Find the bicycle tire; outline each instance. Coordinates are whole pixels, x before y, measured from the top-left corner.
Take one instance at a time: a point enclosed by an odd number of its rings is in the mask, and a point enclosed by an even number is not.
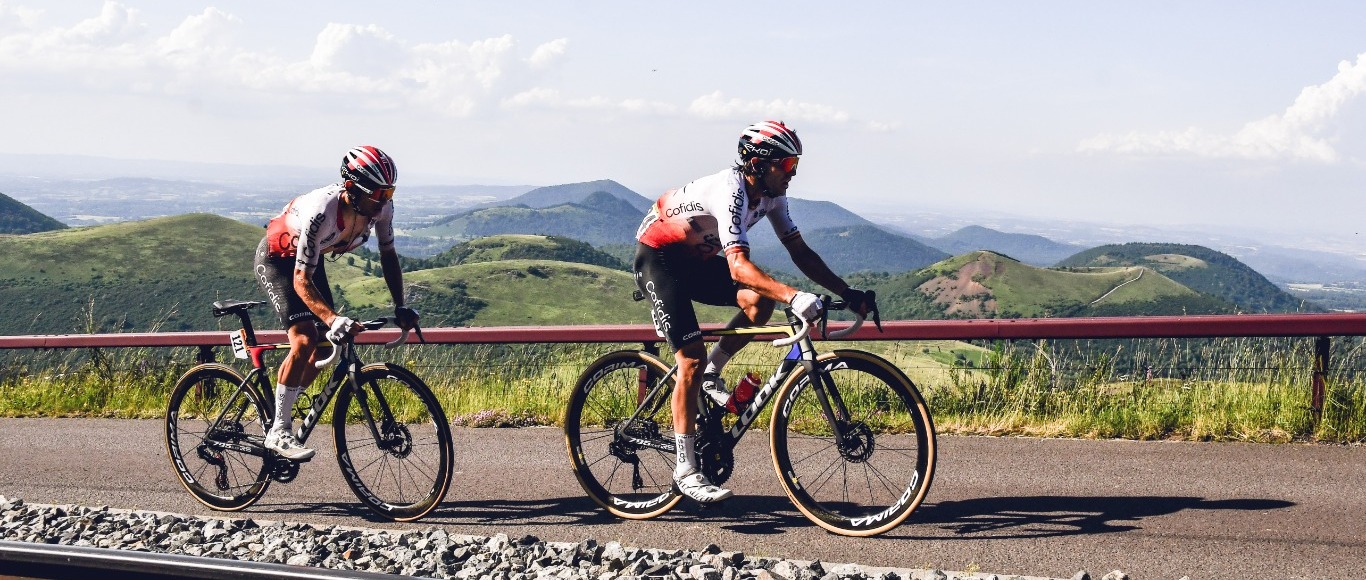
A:
[[[864,537],[881,534],[901,524],[924,501],[933,478],[936,454],[934,427],[927,405],[913,383],[895,366],[874,354],[852,350],[839,350],[820,356],[815,363],[830,377],[850,416],[844,447],[838,444],[820,405],[806,368],[799,368],[788,377],[778,393],[770,431],[773,465],[790,500],[804,516],[827,530],[840,535]]]
[[[444,499],[452,480],[454,456],[452,434],[443,409],[435,396],[423,381],[406,369],[394,364],[378,363],[363,367],[356,377],[364,397],[359,397],[348,384],[338,390],[332,423],[338,463],[346,481],[358,499],[380,516],[395,521],[412,521],[427,515]],[[362,407],[369,409],[381,438],[376,439]],[[387,415],[374,396],[375,391],[381,392],[392,415]]]
[[[669,373],[669,368],[653,355],[640,351],[625,350],[609,353],[594,361],[579,377],[569,398],[564,419],[566,443],[573,471],[581,486],[592,500],[610,513],[622,518],[639,520],[654,518],[674,508],[683,497],[673,486],[672,473],[676,461],[674,453],[632,443],[617,432],[617,427],[638,409],[640,397]],[[673,448],[673,423],[668,397],[673,387],[669,386],[660,395],[664,400],[647,414],[640,416],[631,434]]]
[[[208,507],[222,511],[238,511],[252,505],[264,494],[271,481],[267,457],[224,448],[221,444],[233,444],[261,448],[271,414],[251,385],[244,385],[244,378],[231,367],[213,363],[195,366],[178,379],[169,400],[165,418],[165,432],[167,453],[178,479],[194,498]]]

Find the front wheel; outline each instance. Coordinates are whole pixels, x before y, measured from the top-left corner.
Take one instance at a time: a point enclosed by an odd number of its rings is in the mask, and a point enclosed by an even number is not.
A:
[[[815,363],[822,385],[814,385],[812,374],[802,368],[791,374],[776,396],[777,405],[771,418],[771,445],[775,469],[790,500],[809,520],[834,533],[850,536],[873,536],[898,526],[922,503],[930,487],[935,463],[935,435],[927,404],[908,378],[892,364],[875,355],[861,351],[841,350],[820,356]]]
[[[582,487],[593,501],[616,516],[629,519],[647,519],[656,517],[675,507],[683,497],[673,488],[672,474],[675,462],[671,405],[672,378],[667,367],[655,356],[639,351],[617,351],[599,358],[582,373],[570,394],[564,421],[565,436],[572,468]]]
[[[338,392],[334,410],[333,425],[338,462],[347,483],[362,502],[382,517],[396,521],[411,521],[423,517],[436,507],[447,493],[453,474],[453,444],[449,424],[435,396],[419,378],[400,366],[382,363],[365,366],[356,376],[358,385],[343,385]]]
[[[165,418],[166,450],[179,480],[195,499],[214,510],[237,511],[253,505],[263,494],[271,481],[263,445],[266,423],[271,416],[254,389],[244,383],[243,377],[230,367],[211,363],[193,367],[179,379],[172,391]]]

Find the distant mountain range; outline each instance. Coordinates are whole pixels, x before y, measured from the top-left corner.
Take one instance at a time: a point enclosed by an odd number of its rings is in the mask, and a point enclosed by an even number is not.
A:
[[[1006,255],[1027,264],[1044,267],[1052,265],[1085,249],[1081,246],[1056,242],[1042,236],[1026,234],[1006,233],[980,226],[967,226],[945,236],[929,239],[929,244],[950,254],[956,255],[981,250],[989,250]]]

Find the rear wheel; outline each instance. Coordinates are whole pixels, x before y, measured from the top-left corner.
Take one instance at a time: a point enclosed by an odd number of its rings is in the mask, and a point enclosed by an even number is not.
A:
[[[452,478],[454,453],[451,432],[443,410],[432,392],[420,379],[402,367],[381,363],[364,367],[357,375],[358,390],[346,384],[338,391],[333,420],[334,435],[338,461],[347,483],[362,502],[381,516],[397,521],[411,521],[422,517],[435,508],[445,496]]]
[[[673,487],[672,473],[675,463],[672,414],[669,399],[673,390],[672,377],[651,396],[652,389],[664,379],[670,370],[655,356],[639,351],[617,351],[599,358],[582,373],[570,395],[564,422],[565,435],[572,468],[583,489],[595,502],[614,515],[629,519],[647,519],[659,516],[676,506],[682,497]]]
[[[244,509],[257,501],[264,493],[270,482],[267,460],[263,445],[266,423],[270,416],[255,390],[242,384],[244,380],[233,368],[211,363],[194,367],[180,378],[172,391],[165,418],[166,447],[173,467],[180,481],[196,500],[215,510],[234,511]]]
[[[806,369],[795,370],[780,389],[771,422],[771,442],[774,464],[783,487],[795,506],[809,519],[833,533],[852,536],[870,536],[886,532],[903,522],[924,500],[932,480],[935,461],[935,434],[927,405],[910,380],[897,368],[874,354],[843,349],[822,356],[815,361],[820,373],[831,379],[824,389],[816,389]],[[832,422],[817,394],[824,393],[831,407],[847,409],[847,415]]]

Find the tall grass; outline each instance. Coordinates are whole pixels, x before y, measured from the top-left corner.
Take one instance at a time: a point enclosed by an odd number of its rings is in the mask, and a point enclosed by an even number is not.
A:
[[[1163,340],[1125,341],[1100,348],[1080,341],[995,344],[982,368],[955,367],[946,371],[946,380],[926,389],[939,429],[953,432],[1106,438],[1276,441],[1309,440],[1344,442],[1366,440],[1366,390],[1362,383],[1361,340],[1343,338],[1326,376],[1326,395],[1322,419],[1316,423],[1310,406],[1314,353],[1311,339],[1228,338],[1202,341]]]
[[[1316,422],[1309,406],[1314,354],[1312,339],[1229,338],[1208,340],[1018,341],[976,346],[953,342],[872,342],[821,346],[871,349],[903,369],[927,396],[938,430],[951,433],[1143,439],[1366,442],[1366,387],[1361,369],[1366,368],[1362,339],[1337,338],[1326,377],[1327,391],[1321,420]],[[361,347],[362,359],[372,362],[387,360],[408,367],[432,386],[452,423],[474,426],[558,425],[569,390],[586,364],[608,351],[637,345],[566,344],[562,345],[487,345],[407,346],[389,352],[378,347]],[[162,416],[166,399],[177,378],[194,364],[195,348],[155,349],[0,351],[0,416],[86,416],[153,418]],[[739,354],[728,369],[731,381],[749,369],[766,376],[783,353],[756,343]]]

